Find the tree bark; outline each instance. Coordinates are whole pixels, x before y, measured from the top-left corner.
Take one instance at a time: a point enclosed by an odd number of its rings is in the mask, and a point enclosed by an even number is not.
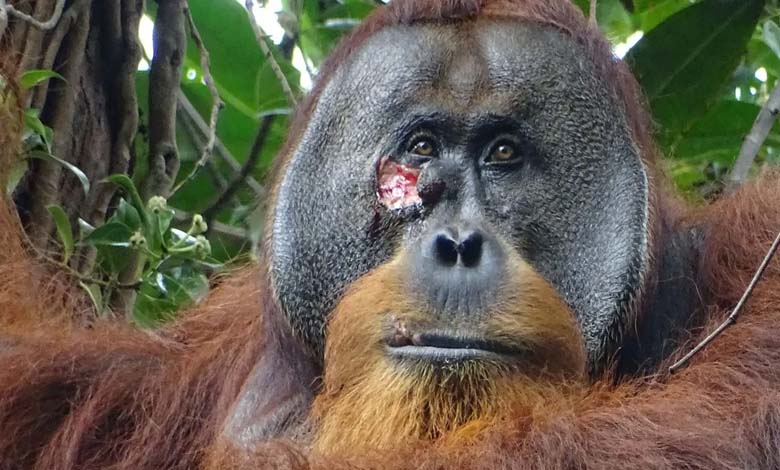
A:
[[[58,25],[49,31],[41,31],[32,26],[16,21],[10,26],[11,46],[21,72],[32,69],[51,69],[61,74],[66,81],[52,80],[31,90],[26,100],[29,105],[40,110],[41,121],[53,130],[52,154],[75,165],[84,171],[92,184],[89,194],[84,194],[78,179],[59,165],[50,161],[36,160],[30,162],[30,169],[14,195],[33,244],[41,250],[52,250],[53,222],[45,206],[60,203],[74,222],[80,217],[93,224],[102,224],[116,190],[111,185],[98,183],[108,175],[129,170],[133,159],[133,143],[138,127],[138,104],[136,99],[135,74],[142,55],[137,33],[144,6],[143,0],[68,0]],[[32,13],[37,18],[47,17],[53,10],[55,0],[37,0],[33,2],[20,2],[16,7]],[[91,270],[94,255],[87,251],[74,258],[74,267],[84,271]]]

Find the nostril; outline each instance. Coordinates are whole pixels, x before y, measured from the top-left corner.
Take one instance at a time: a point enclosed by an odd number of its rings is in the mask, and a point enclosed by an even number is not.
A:
[[[465,267],[473,267],[479,264],[482,252],[483,240],[483,236],[478,232],[470,232],[457,247],[457,250],[460,255],[462,262]]]
[[[445,234],[438,234],[434,241],[434,252],[437,259],[446,266],[453,266],[457,263],[459,254],[458,253],[458,244],[449,236]]]

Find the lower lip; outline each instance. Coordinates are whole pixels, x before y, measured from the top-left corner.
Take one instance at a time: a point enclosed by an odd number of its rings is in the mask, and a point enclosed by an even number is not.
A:
[[[392,357],[420,361],[448,363],[458,362],[472,360],[507,360],[506,355],[487,350],[471,348],[445,348],[430,346],[420,346],[406,345],[408,346],[392,347],[388,346],[387,350]]]

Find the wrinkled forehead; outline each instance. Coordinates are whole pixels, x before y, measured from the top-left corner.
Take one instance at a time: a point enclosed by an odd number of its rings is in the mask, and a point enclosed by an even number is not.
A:
[[[378,103],[394,105],[413,104],[422,100],[457,113],[476,111],[484,107],[495,111],[499,108],[515,107],[525,102],[533,102],[536,96],[562,90],[571,95],[592,85],[582,77],[594,77],[593,67],[580,46],[568,36],[551,27],[525,21],[480,19],[449,24],[425,24],[386,28],[373,36],[354,54],[332,82],[340,84],[339,93],[365,98],[367,104]]]

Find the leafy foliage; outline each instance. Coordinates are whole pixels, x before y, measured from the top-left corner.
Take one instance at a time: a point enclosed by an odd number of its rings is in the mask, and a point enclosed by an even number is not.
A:
[[[641,38],[627,53],[625,59],[642,85],[655,120],[659,144],[664,155],[668,157],[667,166],[677,185],[692,198],[709,198],[718,194],[725,176],[736,158],[743,140],[780,74],[780,30],[777,26],[778,7],[775,0],[599,0],[598,16],[600,26],[616,45],[641,32]],[[779,135],[775,127],[756,160],[757,167],[777,162]],[[587,10],[587,0],[576,0],[579,6]],[[633,11],[629,12],[624,5],[629,5]]]
[[[163,197],[154,196],[145,205],[132,181],[127,175],[118,174],[110,177],[108,182],[121,186],[125,195],[119,202],[114,214],[102,226],[93,227],[83,220],[79,220],[80,232],[77,239],[65,212],[60,206],[52,205],[49,209],[56,222],[57,232],[63,247],[63,265],[66,266],[76,244],[94,247],[97,252],[97,269],[92,278],[82,278],[82,285],[88,292],[98,312],[105,312],[109,307],[107,302],[121,291],[134,291],[138,294],[133,306],[133,319],[144,326],[152,326],[168,317],[182,306],[194,303],[208,293],[208,281],[205,273],[220,269],[222,264],[211,256],[211,244],[204,235],[209,228],[200,214],[194,216],[187,232],[172,227],[174,211]],[[141,267],[126,279],[121,279],[133,262]]]

